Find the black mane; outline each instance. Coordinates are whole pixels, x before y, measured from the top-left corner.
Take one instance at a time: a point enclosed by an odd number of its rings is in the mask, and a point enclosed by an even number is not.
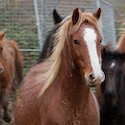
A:
[[[102,52],[102,58],[105,60],[110,60],[114,59],[115,60],[119,60],[124,61],[125,59],[125,53],[118,52],[117,50],[113,51],[115,50],[111,50],[107,48],[103,48],[101,52]]]
[[[48,58],[52,53],[53,48],[54,44],[54,35],[60,26],[60,24],[57,25],[51,30],[46,38],[46,39],[43,46],[43,50],[42,50],[38,59],[38,63],[42,62],[43,60],[44,62],[44,59]]]
[[[53,11],[53,18],[54,24],[55,24],[53,29],[49,32],[48,36],[47,36],[43,46],[43,50],[42,50],[38,59],[38,62],[36,63],[39,63],[43,61],[44,61],[44,59],[48,58],[52,53],[53,48],[54,44],[54,35],[60,26],[60,23],[63,19],[58,13],[55,8]]]

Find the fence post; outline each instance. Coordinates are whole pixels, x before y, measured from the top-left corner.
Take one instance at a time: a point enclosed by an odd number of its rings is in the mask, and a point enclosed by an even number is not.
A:
[[[112,22],[114,24],[112,24],[114,28],[113,33],[115,36],[113,38],[113,45],[115,48],[117,36],[116,37],[115,25],[115,24],[114,17]],[[114,16],[114,8],[112,6],[112,10],[113,18]]]
[[[42,33],[42,37],[41,35],[42,39],[42,43],[41,50],[43,47],[44,40],[46,33],[46,26],[45,28],[46,24],[46,19],[45,21],[46,17],[46,0],[41,0],[41,9],[42,7],[41,12],[41,28],[40,26]]]
[[[43,47],[42,43],[42,39],[43,41],[42,37],[42,35],[43,37],[42,32],[40,28],[40,23],[39,12],[37,2],[37,0],[34,0],[34,6],[36,19],[36,22],[38,34],[39,43],[40,47],[40,50],[42,50],[42,45]]]

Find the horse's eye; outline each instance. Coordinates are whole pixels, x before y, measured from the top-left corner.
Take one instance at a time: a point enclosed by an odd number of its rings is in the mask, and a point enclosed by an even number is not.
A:
[[[100,40],[100,44],[102,41],[103,40]]]
[[[78,40],[74,40],[74,42],[77,46],[78,45],[80,44]]]

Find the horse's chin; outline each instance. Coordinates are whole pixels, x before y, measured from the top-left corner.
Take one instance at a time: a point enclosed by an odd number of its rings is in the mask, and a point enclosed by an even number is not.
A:
[[[100,82],[96,82],[92,83],[88,81],[86,81],[86,85],[89,87],[95,87],[101,84]]]
[[[89,87],[96,87],[98,85],[89,85]]]

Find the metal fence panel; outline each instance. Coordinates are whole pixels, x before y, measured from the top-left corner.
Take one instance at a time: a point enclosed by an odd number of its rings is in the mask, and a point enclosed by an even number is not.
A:
[[[101,24],[103,36],[103,43],[104,45],[109,44],[111,43],[113,46],[114,48],[116,44],[116,38],[115,27],[114,14],[114,10],[112,5],[102,0],[101,0],[100,5],[102,9],[102,19],[101,17],[102,24]]]

